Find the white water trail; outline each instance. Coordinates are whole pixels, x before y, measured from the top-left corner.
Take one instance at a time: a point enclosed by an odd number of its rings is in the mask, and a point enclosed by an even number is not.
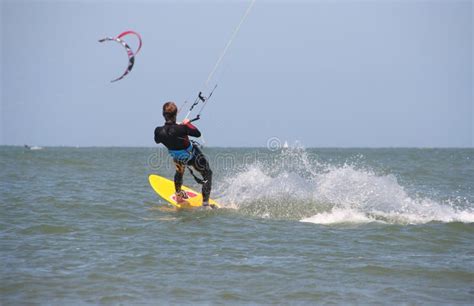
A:
[[[225,189],[221,202],[227,203],[226,207],[237,209],[245,213],[261,217],[271,218],[295,219],[305,222],[318,224],[361,223],[379,222],[393,224],[422,224],[430,222],[457,222],[470,223],[474,222],[474,211],[471,203],[468,207],[456,205],[449,201],[437,201],[425,196],[410,195],[393,174],[379,175],[372,170],[362,169],[350,164],[339,166],[324,164],[310,158],[304,149],[298,148],[282,152],[280,158],[284,161],[277,166],[271,166],[255,162],[226,180]],[[294,166],[288,169],[280,165],[289,165],[284,162],[285,157],[289,157]]]

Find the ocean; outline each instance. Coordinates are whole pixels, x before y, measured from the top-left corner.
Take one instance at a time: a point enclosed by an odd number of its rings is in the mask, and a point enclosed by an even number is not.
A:
[[[474,149],[305,149],[297,144],[284,148],[270,144],[267,148],[204,148],[214,172],[213,196],[224,208],[216,210],[174,211],[149,187],[148,175],[157,174],[172,178],[174,169],[165,151],[158,148],[87,148],[35,147],[33,151],[22,147],[0,146],[0,305],[45,304],[49,305],[92,304],[438,304],[474,304]],[[185,184],[199,188],[190,175],[186,173]]]

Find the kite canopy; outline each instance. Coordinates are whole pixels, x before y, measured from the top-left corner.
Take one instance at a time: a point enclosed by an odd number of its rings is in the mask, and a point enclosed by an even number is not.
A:
[[[128,65],[124,73],[119,77],[111,81],[111,82],[115,82],[120,80],[126,76],[132,69],[134,65],[135,59],[135,57],[139,52],[142,46],[142,41],[141,36],[137,33],[133,31],[126,31],[116,36],[118,37],[111,38],[113,37],[107,37],[99,40],[99,42],[114,41],[121,44],[126,50],[128,56],[129,62],[128,60]],[[131,34],[136,36],[138,39],[139,44],[137,49],[135,53],[131,48],[122,38],[126,36]]]

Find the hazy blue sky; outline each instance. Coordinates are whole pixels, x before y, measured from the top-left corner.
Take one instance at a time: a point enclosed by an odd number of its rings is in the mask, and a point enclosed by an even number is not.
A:
[[[219,86],[198,124],[209,146],[265,146],[269,137],[278,137],[289,142],[298,140],[307,147],[319,146],[346,147],[417,146],[428,147],[447,146],[464,147],[473,145],[473,5],[472,1],[262,1],[258,0],[225,59],[225,69],[220,73]],[[152,146],[154,127],[162,124],[161,107],[164,101],[192,99],[203,83],[249,3],[244,1],[43,1],[1,0],[1,104],[0,144],[17,144],[88,146]],[[112,84],[108,82],[122,73],[127,63],[125,52],[117,43],[99,44],[97,40],[132,28],[143,35],[144,45],[131,74],[121,81]]]

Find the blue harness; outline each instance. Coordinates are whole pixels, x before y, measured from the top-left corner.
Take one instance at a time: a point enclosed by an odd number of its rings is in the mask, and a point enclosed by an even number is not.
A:
[[[181,162],[186,163],[192,159],[194,155],[193,152],[193,146],[191,143],[188,148],[180,150],[168,150],[169,153],[173,159],[178,161]]]

